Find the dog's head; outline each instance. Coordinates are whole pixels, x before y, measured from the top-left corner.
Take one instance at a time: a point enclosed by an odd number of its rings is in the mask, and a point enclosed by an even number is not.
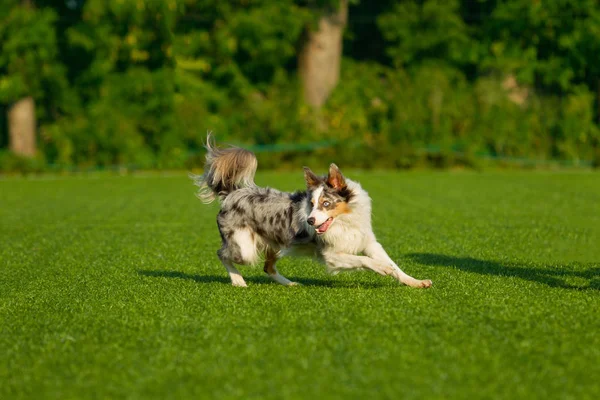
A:
[[[308,191],[310,195],[311,211],[307,219],[308,223],[315,227],[316,233],[320,235],[325,233],[340,215],[351,213],[351,208],[349,202],[352,196],[352,191],[348,189],[345,179],[338,167],[334,164],[330,164],[329,174],[325,177],[317,177],[308,167],[304,167],[305,178]]]

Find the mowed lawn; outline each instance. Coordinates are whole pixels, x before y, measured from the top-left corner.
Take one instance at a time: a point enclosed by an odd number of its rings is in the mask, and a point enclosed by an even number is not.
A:
[[[0,398],[70,399],[95,398],[231,398],[246,399],[321,398],[591,398],[600,398],[600,174],[585,172],[475,172],[347,173],[369,191],[374,203],[374,229],[383,246],[408,274],[435,281],[432,290],[411,289],[368,271],[329,276],[322,266],[308,259],[284,259],[278,264],[282,274],[304,285],[286,288],[267,280],[260,267],[241,267],[250,287],[233,288],[215,254],[221,241],[214,222],[218,205],[205,206],[194,197],[194,188],[184,173],[170,175],[15,178],[0,180]],[[290,190],[303,187],[302,172],[292,173],[261,173],[257,183]]]

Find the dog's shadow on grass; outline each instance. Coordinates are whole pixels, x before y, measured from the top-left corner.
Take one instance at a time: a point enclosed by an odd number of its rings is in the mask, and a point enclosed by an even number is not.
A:
[[[557,268],[550,268],[546,267],[534,268],[522,266],[515,264],[503,264],[499,262],[476,259],[471,257],[456,257],[447,255],[427,253],[413,253],[406,256],[421,265],[450,267],[465,271],[472,272],[484,275],[509,276],[519,278],[544,284],[551,287],[581,290],[589,289],[600,290],[600,268],[597,264],[583,265],[581,270],[569,270]],[[570,278],[575,277],[587,281],[588,285],[574,285],[565,281],[565,278]]]
[[[231,284],[231,280],[227,276],[207,275],[190,274],[178,271],[170,270],[137,270],[138,274],[143,276],[150,277],[170,278],[190,280],[199,283],[218,283]],[[288,279],[306,286],[316,286],[332,288],[347,288],[359,286],[365,288],[373,288],[386,286],[371,282],[345,282],[329,280],[288,276]],[[248,277],[244,277],[245,281],[250,284],[265,284],[279,286],[276,282],[266,276],[261,277],[257,276],[252,276]]]

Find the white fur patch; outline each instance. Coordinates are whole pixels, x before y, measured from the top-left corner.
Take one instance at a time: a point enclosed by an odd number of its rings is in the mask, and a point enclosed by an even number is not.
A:
[[[259,254],[257,246],[256,237],[248,228],[242,228],[234,232],[232,239],[238,245],[240,249],[242,260],[247,264],[256,264],[259,260]]]
[[[330,216],[326,213],[317,209],[319,203],[319,199],[321,196],[323,191],[323,187],[320,187],[314,191],[312,195],[313,208],[309,216],[315,218],[315,222],[314,226],[318,227],[320,225],[324,223]]]
[[[320,187],[314,191],[312,195],[312,202],[315,208],[316,207],[317,207],[319,203],[319,199],[321,196],[323,191],[323,187]]]
[[[322,211],[315,209],[311,212],[310,217],[315,217],[315,222],[314,227],[318,227],[324,223],[329,217],[329,215]]]

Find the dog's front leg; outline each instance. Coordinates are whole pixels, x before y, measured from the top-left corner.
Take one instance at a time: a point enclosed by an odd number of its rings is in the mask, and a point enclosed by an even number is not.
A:
[[[380,243],[374,241],[367,246],[364,251],[365,255],[375,260],[377,260],[391,266],[394,270],[393,275],[397,280],[406,285],[419,288],[428,288],[432,286],[432,280],[419,280],[414,278],[403,272],[385,251]]]
[[[361,256],[338,252],[324,252],[323,257],[327,266],[329,271],[335,273],[343,270],[362,269],[369,269],[382,275],[393,275],[395,272],[391,266],[381,262],[365,256]]]

